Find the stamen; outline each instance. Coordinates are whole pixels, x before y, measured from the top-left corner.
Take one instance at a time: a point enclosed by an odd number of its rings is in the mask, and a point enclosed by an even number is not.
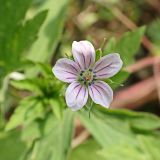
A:
[[[93,72],[91,68],[84,71],[81,71],[78,78],[79,82],[80,82],[87,86],[93,84],[93,80],[94,81],[96,76]]]

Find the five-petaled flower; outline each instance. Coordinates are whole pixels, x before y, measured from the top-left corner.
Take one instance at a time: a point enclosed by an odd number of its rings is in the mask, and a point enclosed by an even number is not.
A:
[[[105,56],[101,58],[96,62],[95,61],[95,50],[92,44],[88,41],[80,41],[78,42],[74,41],[72,45],[72,52],[74,60],[74,61],[70,59],[66,58],[62,58],[58,60],[52,70],[54,74],[58,79],[67,83],[71,83],[68,87],[66,91],[65,96],[66,102],[69,108],[70,108],[74,111],[81,109],[87,102],[88,98],[89,94],[91,98],[96,104],[100,104],[104,107],[109,107],[109,106],[113,99],[113,92],[109,85],[103,81],[100,80],[104,79],[109,78],[116,74],[121,68],[123,63],[122,62],[118,53],[112,53]]]

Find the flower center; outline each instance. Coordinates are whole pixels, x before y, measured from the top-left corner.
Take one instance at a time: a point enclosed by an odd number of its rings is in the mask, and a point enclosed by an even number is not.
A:
[[[92,84],[93,82],[94,84],[95,77],[96,77],[92,70],[93,69],[88,69],[84,71],[81,71],[81,72],[78,77],[78,80],[79,82],[84,84],[87,85],[87,86]]]

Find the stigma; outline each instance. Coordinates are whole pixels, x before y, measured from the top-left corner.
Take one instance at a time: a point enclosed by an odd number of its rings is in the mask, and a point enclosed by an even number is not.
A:
[[[87,86],[89,85],[89,86],[94,83],[95,79],[96,79],[96,75],[94,73],[92,69],[88,69],[84,71],[81,71],[78,77],[78,81],[83,84]]]

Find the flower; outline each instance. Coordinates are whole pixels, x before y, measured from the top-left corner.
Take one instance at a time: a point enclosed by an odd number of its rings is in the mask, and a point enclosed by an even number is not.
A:
[[[109,106],[113,99],[113,92],[110,86],[101,79],[104,79],[109,78],[115,75],[121,68],[123,63],[122,62],[118,53],[112,53],[105,56],[101,58],[96,62],[95,61],[95,50],[93,46],[90,42],[85,40],[86,41],[78,41],[80,42],[74,41],[72,44],[72,52],[74,60],[74,61],[70,59],[66,58],[62,58],[58,60],[52,70],[55,76],[60,80],[67,83],[71,83],[68,87],[65,94],[65,97],[67,105],[70,108],[74,111],[81,109],[87,102],[89,94],[94,103],[99,104],[104,107],[109,107]]]

